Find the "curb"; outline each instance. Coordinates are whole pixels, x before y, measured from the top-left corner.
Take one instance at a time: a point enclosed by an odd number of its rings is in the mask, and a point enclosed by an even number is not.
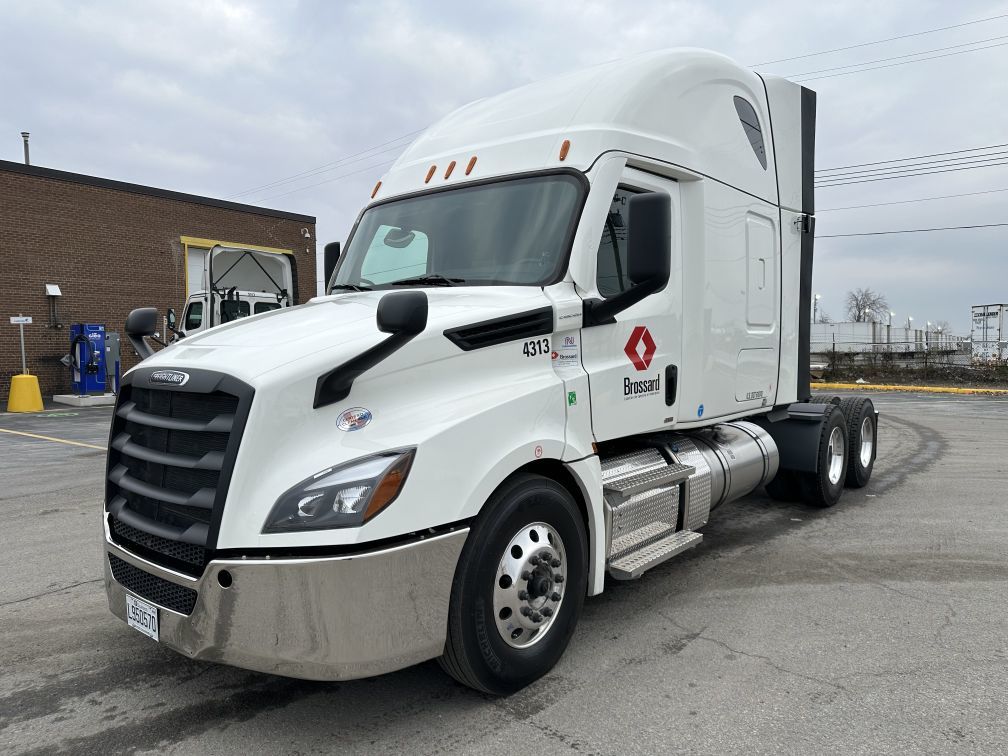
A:
[[[814,390],[818,389],[841,390],[863,390],[926,393],[972,395],[984,395],[1001,396],[1008,395],[1008,389],[964,388],[932,386],[894,385],[845,383],[815,383],[810,386]]]

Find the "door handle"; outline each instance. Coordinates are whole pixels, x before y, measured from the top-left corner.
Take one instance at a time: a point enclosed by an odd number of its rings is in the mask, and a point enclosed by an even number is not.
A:
[[[676,402],[678,369],[676,365],[669,365],[666,367],[665,400],[667,406],[671,406]]]

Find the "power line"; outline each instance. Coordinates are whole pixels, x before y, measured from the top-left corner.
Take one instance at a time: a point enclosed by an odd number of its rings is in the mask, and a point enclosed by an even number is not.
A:
[[[923,171],[902,175],[885,176],[876,178],[865,178],[854,180],[833,183],[819,184],[815,184],[815,188],[828,188],[838,186],[888,180],[940,173],[951,172],[966,170],[972,170],[980,168],[991,167],[1008,164],[1008,161],[996,162],[985,165],[968,166],[959,168],[951,168]]]
[[[992,45],[953,52],[912,60],[855,70],[805,78],[800,80],[804,82],[837,77],[857,73],[876,70],[932,60],[972,52],[985,50],[1006,45],[1008,42],[1003,42]]]
[[[842,173],[838,173],[820,177],[816,180],[821,184],[837,180],[883,176],[895,176],[904,173],[931,168],[947,168],[971,165],[989,162],[993,160],[1003,160],[1008,151],[997,151],[985,155],[967,156],[934,161],[929,161],[882,168],[867,169]]]
[[[358,161],[350,159],[366,155],[362,160],[405,146],[397,145],[381,150],[379,148],[385,147],[420,133],[424,129],[419,129],[374,146],[343,157],[331,162],[258,186],[230,196],[229,199],[243,196],[290,182],[320,174],[349,163]],[[367,156],[366,153],[374,153]]]
[[[952,29],[983,23],[1000,19],[1008,18],[1008,13],[995,16],[927,30],[892,37],[874,41],[857,44],[780,59],[753,64],[749,67],[769,65],[812,57],[890,42],[892,41],[926,35]]]
[[[956,49],[1006,39],[1008,35],[1000,36],[943,47],[879,59],[844,65],[800,73],[786,75],[785,78],[795,78],[840,70],[848,68],[853,68],[907,58],[912,58],[932,53]]]
[[[850,233],[823,235],[816,234],[816,238],[860,237],[865,236],[885,235],[909,233],[944,231],[998,227],[1003,227],[1008,226],[1008,223],[994,223],[992,224],[966,225],[960,226],[928,228],[893,230],[870,232]]]
[[[885,163],[900,162],[911,160],[928,158],[954,154],[992,149],[1004,147],[1008,147],[1008,143],[1003,143],[980,147],[956,150],[929,154],[910,156],[902,158],[858,164],[854,164],[821,169],[816,169],[816,173],[877,165],[881,165]]]
[[[983,195],[1002,192],[1008,192],[1008,188],[997,189],[957,194],[945,195],[904,200],[869,204],[821,209],[816,209],[816,214],[827,212],[839,211],[905,204],[927,201]]]
[[[299,187],[289,191],[262,199],[261,202],[271,201],[280,198],[302,191],[320,186],[343,178],[361,173],[370,170],[387,166],[395,160],[395,158],[391,158],[372,165],[366,166],[363,168],[331,177],[323,181],[313,184]]]

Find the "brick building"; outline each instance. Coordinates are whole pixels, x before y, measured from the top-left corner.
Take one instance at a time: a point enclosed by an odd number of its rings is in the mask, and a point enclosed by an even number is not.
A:
[[[10,325],[10,315],[32,315],[34,324],[24,327],[28,370],[39,378],[43,396],[69,392],[69,371],[59,360],[69,352],[69,325],[77,322],[100,323],[122,335],[123,372],[137,362],[122,329],[130,309],[154,305],[162,315],[172,306],[180,316],[186,299],[186,270],[190,249],[223,243],[290,255],[294,277],[292,300],[300,304],[316,294],[315,217],[302,215],[0,160],[0,257],[5,263],[0,285],[0,399],[6,400],[11,376],[22,371],[17,325]],[[45,284],[58,284],[63,295],[57,300],[57,322],[52,323]]]

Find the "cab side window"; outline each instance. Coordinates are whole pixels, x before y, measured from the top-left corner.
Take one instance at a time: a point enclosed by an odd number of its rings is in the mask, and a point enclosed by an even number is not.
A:
[[[183,330],[186,331],[200,329],[203,319],[203,304],[200,300],[189,303],[184,319]]]
[[[264,302],[256,302],[254,305],[254,314],[259,314],[259,313],[272,311],[280,308],[280,303]]]
[[[597,257],[597,286],[603,297],[608,298],[622,292],[632,286],[627,274],[627,243],[629,226],[628,203],[635,192],[620,186],[615,192],[600,240]]]

